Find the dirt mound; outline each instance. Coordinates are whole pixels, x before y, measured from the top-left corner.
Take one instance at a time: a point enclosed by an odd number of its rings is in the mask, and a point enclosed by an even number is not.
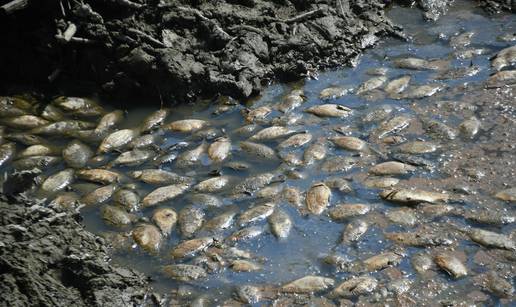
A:
[[[6,29],[0,53],[0,65],[3,69],[2,79],[16,83],[53,85],[58,88],[85,87],[81,80],[101,86],[104,91],[119,97],[133,95],[160,97],[171,103],[216,94],[246,97],[258,93],[262,87],[272,80],[288,80],[315,75],[319,69],[340,66],[353,62],[363,49],[372,46],[383,35],[399,34],[399,30],[384,15],[385,1],[341,0],[306,1],[302,0],[190,1],[166,0],[111,0],[61,1],[45,0],[30,2],[28,7],[11,13],[2,20],[1,28]]]
[[[0,200],[0,281],[0,306],[118,306],[141,305],[147,297],[148,287],[146,279],[143,275],[135,271],[110,265],[105,242],[98,237],[86,231],[78,221],[80,217],[78,212],[68,212],[61,209],[48,207],[41,203],[18,196],[16,200],[9,198],[9,204],[3,194]]]

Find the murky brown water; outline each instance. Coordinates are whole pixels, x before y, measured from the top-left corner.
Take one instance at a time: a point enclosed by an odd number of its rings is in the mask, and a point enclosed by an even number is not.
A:
[[[33,194],[51,200],[67,195],[77,203],[92,202],[81,209],[86,227],[114,244],[113,260],[151,275],[154,287],[171,304],[237,305],[244,303],[281,306],[308,304],[315,306],[356,303],[414,305],[514,304],[515,250],[515,192],[496,193],[515,187],[516,102],[514,86],[500,85],[486,89],[486,80],[495,72],[489,59],[503,49],[515,45],[516,19],[513,14],[488,17],[465,2],[458,2],[450,14],[436,23],[422,23],[418,10],[395,8],[390,13],[411,35],[410,42],[389,41],[364,55],[357,67],[320,74],[319,79],[293,84],[271,86],[261,97],[246,103],[221,98],[214,104],[174,107],[159,128],[138,135],[154,135],[152,144],[133,151],[144,158],[119,165],[113,160],[131,148],[125,143],[106,154],[99,153],[57,186],[47,177],[70,167],[77,160],[57,161],[50,166],[33,165],[19,155],[61,156],[62,148],[77,137],[95,152],[102,140],[87,132],[79,134],[70,129],[42,134],[33,118],[21,125],[6,120],[5,139],[16,141],[17,157],[2,166],[8,173],[14,168],[42,168],[42,187]],[[158,250],[145,251],[134,242],[134,230],[143,225],[154,225],[153,213],[163,207],[177,212],[179,221],[168,236],[155,232],[160,243]],[[115,130],[140,128],[145,118],[157,110],[150,108],[128,110],[123,121],[98,133],[104,137]],[[131,177],[132,171],[158,168],[190,179],[174,177],[166,182],[150,184]],[[29,131],[36,133],[53,146],[23,151],[28,147],[11,133]],[[112,182],[85,177],[83,169],[110,169],[121,176]],[[173,184],[182,190],[173,198],[170,190],[159,199],[147,196],[158,188]],[[120,191],[136,197],[135,206],[122,208],[116,201]],[[98,116],[80,116],[64,103],[59,106],[80,119],[97,125]],[[194,247],[182,258],[177,244],[201,238],[190,242]],[[231,216],[214,231],[205,229],[223,214]],[[233,240],[240,229],[254,230],[255,237]],[[164,267],[177,264],[188,264],[196,267],[172,267],[174,278]],[[29,108],[22,112],[40,114],[42,108]],[[286,285],[305,276],[317,276],[297,283]],[[197,183],[214,178],[215,186]],[[323,104],[336,104],[344,107],[319,108]],[[204,122],[177,122],[184,119],[196,119]],[[413,56],[423,60],[399,61]],[[322,93],[339,97],[321,99]],[[149,231],[140,243],[152,237]],[[261,175],[265,180],[249,181]],[[174,219],[168,210],[167,221]],[[509,65],[502,70],[516,69]],[[250,140],[257,145],[242,143]]]

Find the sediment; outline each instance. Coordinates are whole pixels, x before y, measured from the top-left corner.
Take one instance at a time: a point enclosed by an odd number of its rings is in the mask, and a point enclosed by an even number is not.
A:
[[[0,199],[0,289],[0,306],[129,306],[142,305],[150,295],[148,281],[144,275],[131,269],[110,265],[107,244],[99,237],[86,231],[80,223],[80,215],[78,211],[71,211],[47,206],[44,201],[24,198],[22,193],[9,197],[2,195]]]

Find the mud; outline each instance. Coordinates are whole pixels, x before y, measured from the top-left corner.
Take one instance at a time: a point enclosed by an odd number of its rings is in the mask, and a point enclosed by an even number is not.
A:
[[[0,271],[0,306],[117,306],[140,305],[148,301],[150,296],[148,282],[144,275],[131,269],[114,266],[109,263],[107,244],[100,238],[84,230],[79,213],[47,206],[42,202],[25,198],[22,194],[8,199],[2,194],[0,201]],[[30,174],[23,182],[28,183],[31,178]]]
[[[381,36],[399,33],[398,29],[384,15],[385,1],[265,1],[261,0],[243,1],[161,1],[150,0],[141,2],[119,1],[67,1],[61,9],[58,1],[42,1],[10,15],[2,21],[1,27],[6,29],[1,54],[2,80],[12,82],[30,84],[45,84],[51,87],[77,89],[72,83],[81,82],[83,88],[85,82],[117,97],[128,97],[135,94],[144,97],[160,97],[168,104],[219,94],[246,97],[257,93],[272,80],[292,80],[314,75],[321,69],[353,63],[362,50],[375,44]],[[66,41],[63,36],[72,23],[77,29],[70,41]]]

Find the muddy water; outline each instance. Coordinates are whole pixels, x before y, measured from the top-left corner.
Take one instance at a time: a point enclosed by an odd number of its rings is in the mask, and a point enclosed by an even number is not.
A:
[[[113,261],[138,269],[152,277],[154,287],[171,304],[187,304],[204,297],[209,305],[228,305],[249,302],[259,305],[274,302],[281,306],[306,303],[323,304],[313,297],[327,297],[335,302],[390,303],[407,305],[462,304],[514,304],[515,247],[515,204],[493,196],[501,191],[515,186],[516,100],[513,87],[506,86],[485,90],[485,82],[492,73],[490,58],[515,43],[497,37],[516,33],[515,15],[486,16],[466,2],[459,1],[447,16],[435,23],[423,23],[419,11],[395,6],[390,13],[393,19],[404,26],[410,37],[408,42],[391,40],[366,53],[355,68],[341,69],[320,74],[318,79],[292,84],[271,85],[260,97],[248,102],[239,102],[221,98],[212,103],[174,107],[162,127],[153,131],[160,139],[151,148],[155,156],[137,166],[116,166],[111,169],[124,174],[141,169],[158,168],[193,178],[196,183],[221,175],[230,177],[229,184],[221,190],[211,193],[221,201],[220,207],[193,204],[203,212],[205,221],[232,209],[240,213],[269,201],[289,216],[292,226],[287,238],[278,239],[271,232],[272,227],[266,218],[250,224],[263,227],[264,232],[255,238],[232,243],[226,239],[240,228],[236,223],[212,236],[216,239],[207,253],[202,251],[193,257],[173,260],[169,253],[186,239],[176,226],[169,236],[164,237],[159,250],[153,253],[145,252],[131,239],[131,231],[140,223],[152,224],[151,217],[156,208],[171,208],[177,212],[192,204],[193,188],[172,199],[155,206],[132,211],[136,218],[127,226],[110,226],[102,218],[104,204],[94,204],[81,209],[86,227],[113,243]],[[376,278],[376,286],[336,298],[330,294],[333,285],[314,294],[292,297],[279,291],[282,285],[308,275],[322,276],[334,279],[335,287],[345,280],[361,275]],[[448,196],[409,205],[383,200],[379,195],[383,188],[367,187],[366,180],[387,177],[400,179],[393,189],[414,188]],[[229,138],[231,146],[229,157],[217,163],[204,151],[196,163],[187,167],[179,167],[174,157],[196,148],[202,143],[211,144],[223,136]],[[284,126],[291,130],[288,135],[273,139],[255,141],[275,149],[275,158],[264,159],[241,149],[240,144],[262,129],[273,125]],[[384,85],[357,95],[362,83],[375,77],[372,69],[385,68],[387,81],[410,75],[410,85],[399,94],[386,93]],[[206,277],[186,282],[177,281],[163,273],[163,266],[176,263],[198,264],[209,272]],[[313,185],[322,182],[331,188],[329,206],[320,215],[306,210],[305,197]],[[236,193],[234,188],[245,179],[268,172],[274,178],[263,187],[280,186],[278,190],[265,198],[257,198],[259,189]],[[251,261],[260,266],[256,272],[234,272],[229,266],[232,260],[221,252],[233,246],[252,253]],[[484,229],[504,235],[509,248],[475,243],[469,235],[473,229]],[[318,116],[303,111],[323,103],[343,105],[353,111],[343,118]],[[367,204],[368,213],[335,221],[329,214],[338,204]],[[406,162],[410,173],[372,176],[373,165],[394,160]],[[116,129],[136,128],[155,108],[130,109]],[[181,119],[201,119],[209,123],[198,131],[184,133],[169,131],[167,124]],[[408,141],[427,141],[438,148],[428,153],[398,155],[400,146]],[[357,219],[369,225],[364,234],[354,242],[342,243],[342,231]],[[355,151],[338,147],[329,139],[340,136],[352,136],[368,142],[365,150]],[[159,186],[125,178],[115,185],[135,191],[142,199]],[[237,130],[246,124],[245,113],[262,107],[271,108],[271,113],[255,121],[256,129],[248,133],[241,133]],[[409,57],[425,59],[436,65],[436,69],[405,69],[395,67],[394,61]],[[292,134],[311,133],[311,141],[297,148],[279,149],[278,145]],[[407,116],[409,125],[379,137],[382,125],[395,116]],[[308,163],[303,159],[307,148],[316,143],[323,144],[327,151],[324,160]],[[402,97],[417,85],[440,85],[439,92],[423,97]],[[374,255],[393,252],[396,259],[370,269],[362,262]],[[66,189],[82,195],[102,186],[75,179]],[[461,122],[475,116],[480,123],[480,130],[471,137],[460,130]],[[300,94],[301,105],[285,113],[277,109],[294,92]],[[321,100],[321,92],[331,86],[351,90],[341,97]],[[420,253],[426,253],[431,259],[428,270],[418,272],[412,264]],[[405,243],[392,239],[392,233],[419,234],[416,239],[432,237],[427,240]],[[301,200],[298,207],[284,200],[287,187],[299,189]],[[450,46],[451,37],[470,31],[474,34],[465,46]],[[244,285],[256,285],[259,296],[236,295],[236,289]],[[43,169],[41,180],[65,168],[65,163]],[[103,168],[120,154],[116,152],[103,155],[103,162],[88,163]],[[474,75],[450,74],[455,68],[479,67]],[[329,255],[338,255],[346,260],[339,265],[326,264],[322,259]],[[365,119],[380,108],[389,108],[391,113],[371,120]],[[49,135],[48,140],[60,147],[72,139]],[[478,55],[460,59],[456,54],[473,49],[483,50]],[[230,162],[245,162],[249,169],[237,170],[230,167]],[[52,199],[59,195],[34,191],[34,196]],[[330,180],[343,179],[342,189],[332,186]],[[170,162],[158,163],[159,158],[171,154]],[[207,265],[198,262],[206,254],[210,258]],[[86,142],[95,152],[99,142]],[[491,222],[481,218],[489,213],[495,216]],[[285,154],[291,154],[296,159],[285,161]],[[461,264],[468,274],[460,274]],[[433,120],[442,126],[427,124]],[[17,144],[19,152],[25,147]],[[114,204],[111,198],[105,204]]]

